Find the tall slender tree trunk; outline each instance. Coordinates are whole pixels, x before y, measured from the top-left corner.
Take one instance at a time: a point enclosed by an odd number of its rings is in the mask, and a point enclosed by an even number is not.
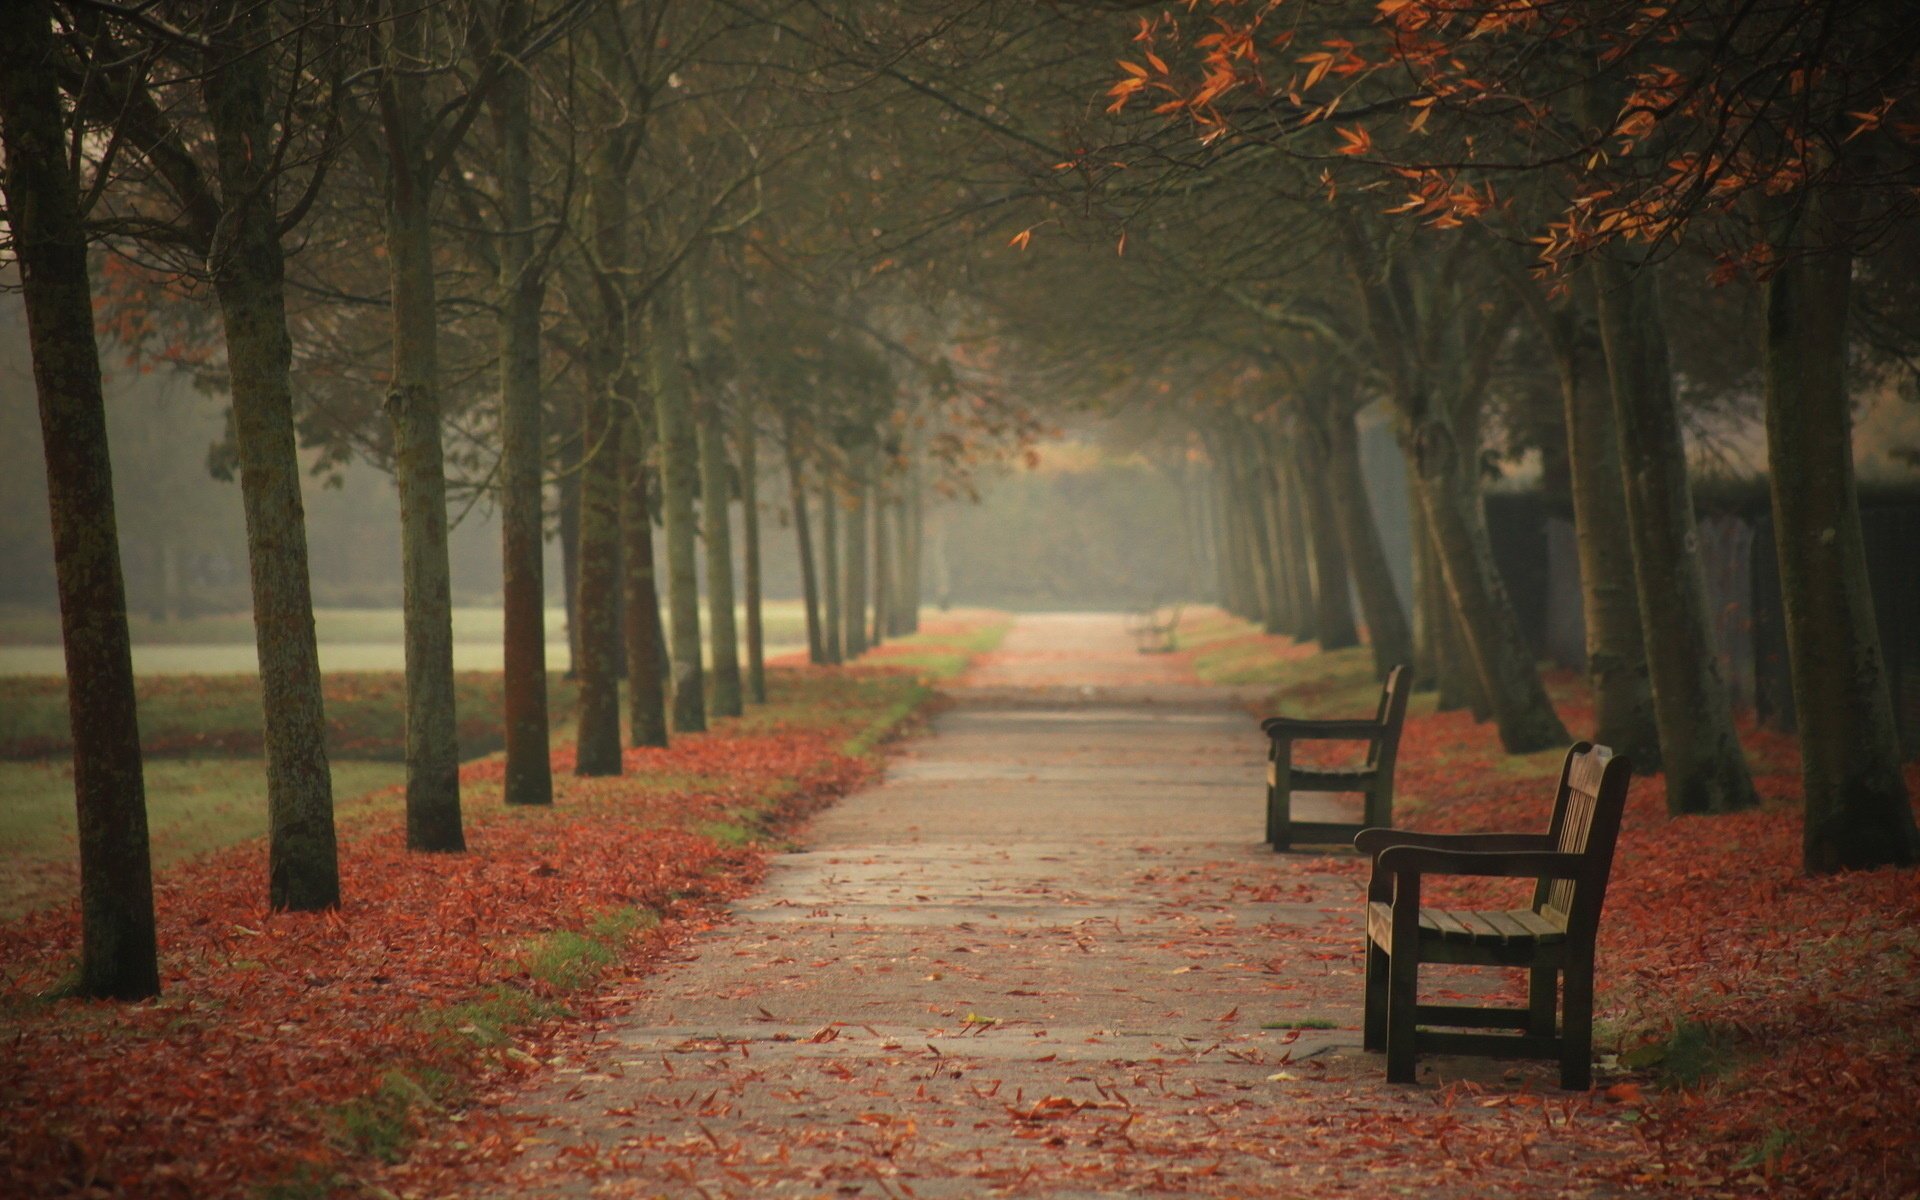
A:
[[[1683,435],[1676,406],[1663,317],[1653,268],[1603,260],[1596,264],[1601,329],[1625,474],[1625,492],[1640,611],[1671,813],[1722,812],[1753,806],[1758,800],[1734,728],[1729,696],[1720,673],[1706,599]]]
[[[1282,477],[1276,470],[1277,441],[1270,435],[1262,439],[1262,448],[1256,459],[1253,483],[1260,509],[1266,559],[1271,564],[1273,597],[1272,604],[1273,613],[1266,632],[1289,635],[1303,624],[1302,616],[1295,607],[1293,565],[1289,559],[1281,486]]]
[[[1867,571],[1852,453],[1847,331],[1852,273],[1851,254],[1842,246],[1814,248],[1789,258],[1766,284],[1766,407],[1773,521],[1800,743],[1806,811],[1803,840],[1804,869],[1815,874],[1920,862],[1920,841],[1902,774],[1900,751]],[[1834,197],[1818,193],[1807,200],[1815,239],[1830,239],[1850,218]]]
[[[425,132],[428,118],[419,65],[426,59],[423,13],[399,2],[385,13],[391,41],[383,91],[392,101],[383,105],[390,159],[387,165],[386,245],[390,269],[392,349],[391,377],[384,405],[394,429],[394,468],[400,503],[406,696],[406,824],[408,849],[437,852],[463,851],[452,656],[450,563],[437,344],[438,320],[431,207],[433,182]]]
[[[1292,613],[1291,627],[1285,631],[1297,641],[1318,641],[1320,636],[1316,616],[1314,571],[1317,565],[1312,546],[1310,524],[1307,518],[1303,487],[1293,456],[1284,446],[1276,451],[1276,503],[1281,521],[1278,544],[1283,563],[1282,576],[1288,589],[1287,609]]]
[[[911,461],[907,477],[908,491],[902,506],[902,582],[903,610],[902,633],[918,634],[923,600],[922,586],[925,537],[925,506],[924,467],[918,454]]]
[[[812,664],[824,664],[827,660],[820,608],[819,582],[812,542],[804,468],[797,444],[796,424],[789,413],[783,416],[783,446],[788,471],[790,504],[796,540],[809,659]]]
[[[677,366],[663,353],[655,353],[655,403],[661,449],[662,502],[665,521],[673,682],[672,697],[673,728],[680,732],[705,731],[706,720],[697,570],[695,490],[700,478],[698,445],[685,384]]]
[[[1322,650],[1336,650],[1358,645],[1360,640],[1353,616],[1347,558],[1334,494],[1325,477],[1308,483],[1301,455],[1307,444],[1296,437],[1293,445],[1296,473],[1300,477],[1314,553],[1314,624]]]
[[[1550,702],[1495,563],[1472,470],[1477,470],[1477,441],[1471,459],[1457,446],[1441,444],[1424,449],[1417,460],[1420,503],[1426,514],[1440,570],[1456,616],[1460,620],[1482,700],[1490,707],[1504,750],[1513,755],[1562,745],[1571,739]]]
[[[744,711],[735,600],[730,511],[732,487],[724,419],[711,375],[707,319],[693,271],[685,271],[682,282],[692,406],[699,460],[700,522],[705,554],[706,584],[710,621],[710,670],[707,704],[710,716],[738,717]]]
[[[841,664],[847,656],[843,643],[844,627],[841,588],[841,554],[838,535],[839,500],[831,481],[823,471],[821,481],[823,550],[821,566],[825,584],[824,640],[825,658],[829,664]]]
[[[0,14],[0,143],[6,155],[1,178],[24,299],[42,433],[67,678],[80,863],[82,946],[79,991],[89,997],[134,1000],[160,992],[144,779],[102,385],[92,314],[86,236],[75,177],[70,170],[55,63],[58,55],[48,14],[39,4],[21,3]]]
[[[1449,697],[1441,686],[1440,639],[1445,589],[1439,578],[1429,531],[1419,503],[1410,504],[1409,529],[1412,562],[1413,660],[1416,690],[1440,688],[1442,695],[1439,710],[1448,711],[1462,706],[1457,698]],[[1405,461],[1410,497],[1412,493],[1413,467],[1410,455]]]
[[[220,41],[211,51],[201,86],[214,136],[219,184],[226,214],[207,256],[224,326],[248,543],[254,621],[262,684],[269,821],[269,903],[277,910],[312,911],[337,907],[341,899],[320,674],[313,616],[291,383],[291,346],[285,315],[284,260],[276,214],[276,191],[266,158],[255,151],[274,142],[263,48],[270,36],[265,7],[233,5],[228,19],[214,22]]]
[[[565,677],[575,678],[581,657],[577,601],[579,570],[580,481],[585,405],[578,395],[569,392],[560,397],[563,403],[556,405],[559,423],[566,432],[557,442],[555,453],[558,476],[556,485],[557,537],[561,553],[562,593],[568,643],[568,664]]]
[[[625,398],[613,394],[613,379],[597,378],[587,409],[585,460],[581,470],[580,577],[577,609],[580,626],[581,656],[575,667],[580,690],[575,773],[582,776],[618,775],[623,771],[620,729],[618,609],[616,599],[621,583],[621,476],[622,442],[627,417]]]
[[[856,451],[852,469],[856,478],[855,505],[847,515],[845,555],[845,578],[842,590],[843,621],[842,650],[848,660],[856,659],[866,652],[866,619],[868,572],[869,489],[863,451]]]
[[[503,598],[503,719],[505,736],[504,801],[510,805],[544,805],[552,802],[545,622],[542,465],[544,456],[540,362],[541,308],[545,291],[545,271],[534,260],[530,85],[523,71],[511,68],[502,76],[491,99],[500,141],[499,170],[505,231],[499,238],[501,441],[500,486]],[[518,26],[502,35],[518,36]]]
[[[653,547],[653,530],[647,461],[651,439],[651,413],[642,409],[626,421],[620,520],[622,547],[624,646],[626,656],[630,745],[665,748],[669,739],[660,632],[659,605]]]
[[[1364,480],[1359,453],[1355,415],[1350,406],[1336,403],[1322,415],[1327,453],[1324,470],[1338,532],[1366,620],[1376,675],[1383,681],[1395,666],[1410,663],[1412,656],[1412,632],[1394,583],[1391,568],[1378,532]]]
[[[744,612],[747,659],[746,687],[748,701],[765,704],[767,698],[766,681],[762,567],[758,494],[758,447],[755,414],[751,401],[743,398],[740,404],[738,434],[739,472],[742,513]]]
[[[739,716],[744,712],[735,601],[730,513],[731,483],[725,433],[721,417],[711,397],[705,397],[698,405],[697,432],[701,472],[701,520],[706,559],[707,594],[711,625],[711,688],[708,707],[714,716]]]
[[[890,632],[888,626],[891,618],[890,599],[892,567],[892,546],[886,519],[887,503],[877,482],[873,485],[872,520],[873,570],[873,609],[869,648],[876,648],[883,644]]]
[[[1258,616],[1266,633],[1280,633],[1283,607],[1282,567],[1275,552],[1275,540],[1268,521],[1267,489],[1263,478],[1264,466],[1257,435],[1242,441],[1235,457],[1237,506],[1244,516],[1246,541],[1249,547]]]
[[[1595,741],[1629,757],[1637,770],[1647,774],[1661,769],[1660,744],[1639,605],[1618,433],[1598,334],[1581,326],[1582,313],[1574,311],[1558,358],[1565,411],[1569,488],[1573,505],[1585,629],[1588,675],[1595,706]]]

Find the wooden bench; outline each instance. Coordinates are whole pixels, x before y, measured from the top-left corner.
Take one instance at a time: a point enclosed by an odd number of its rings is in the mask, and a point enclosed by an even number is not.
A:
[[[1157,603],[1129,614],[1128,631],[1135,639],[1139,653],[1171,653],[1175,648],[1175,634],[1182,615],[1183,604],[1161,605]]]
[[[1261,723],[1269,739],[1269,755],[1266,835],[1276,851],[1285,851],[1296,843],[1347,845],[1362,829],[1391,825],[1394,767],[1411,685],[1411,672],[1404,664],[1390,670],[1373,719],[1322,720],[1270,717]],[[1364,793],[1364,819],[1361,823],[1293,821],[1291,814],[1291,795],[1296,792]],[[1298,767],[1293,764],[1293,743],[1306,740],[1368,741],[1366,760],[1358,766],[1324,769]]]
[[[1419,1053],[1451,1053],[1559,1060],[1561,1087],[1582,1090],[1590,1086],[1595,939],[1631,773],[1628,759],[1583,741],[1569,751],[1560,777],[1550,826],[1545,834],[1506,833],[1441,835],[1372,828],[1356,836],[1355,846],[1373,860],[1368,894],[1364,1045],[1369,1050],[1386,1050],[1388,1082],[1414,1083]],[[1530,1002],[1523,1008],[1418,1003],[1418,969],[1422,962],[1528,968]],[[1532,878],[1536,881],[1530,907],[1502,911],[1465,911],[1421,907],[1422,878],[1429,875]],[[1512,1033],[1450,1032],[1430,1026],[1458,1029],[1512,1029]]]

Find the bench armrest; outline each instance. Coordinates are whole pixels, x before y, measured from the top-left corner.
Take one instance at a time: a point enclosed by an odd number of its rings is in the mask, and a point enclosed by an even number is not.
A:
[[[1417,832],[1388,828],[1362,829],[1353,842],[1357,851],[1370,857],[1392,846],[1405,845],[1442,850],[1481,851],[1549,850],[1554,845],[1547,834],[1519,833],[1479,833],[1445,834]]]
[[[1313,720],[1282,717],[1271,717],[1262,721],[1261,728],[1271,740],[1370,740],[1380,736],[1385,728],[1380,722],[1371,719]]]
[[[1428,874],[1485,877],[1575,878],[1585,864],[1585,855],[1545,850],[1461,851],[1397,844],[1383,849],[1375,859],[1375,870],[1381,874],[1406,875]]]

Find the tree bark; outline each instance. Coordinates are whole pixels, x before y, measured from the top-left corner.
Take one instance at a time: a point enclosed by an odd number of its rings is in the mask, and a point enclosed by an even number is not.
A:
[[[1314,559],[1302,491],[1302,483],[1292,457],[1283,447],[1276,447],[1273,459],[1275,466],[1275,505],[1280,521],[1278,543],[1282,564],[1281,575],[1287,589],[1286,610],[1291,613],[1291,620],[1284,632],[1298,641],[1318,641],[1319,633],[1315,619]]]
[[[1326,447],[1325,472],[1339,535],[1366,620],[1376,675],[1383,681],[1395,666],[1410,663],[1412,656],[1412,633],[1393,580],[1391,568],[1379,536],[1365,484],[1359,454],[1355,415],[1349,406],[1336,404],[1321,416]]]
[[[647,465],[652,414],[641,408],[626,421],[620,520],[622,547],[624,646],[626,656],[630,745],[662,748],[669,744],[666,700],[664,695],[658,597],[653,547],[653,524],[649,491],[650,478]]]
[[[886,521],[887,504],[879,464],[879,455],[875,453],[870,471],[869,493],[871,497],[873,564],[872,594],[873,608],[869,646],[876,648],[883,644],[890,632],[890,592],[892,585],[892,547]]]
[[[1847,340],[1852,260],[1843,244],[1806,250],[1788,258],[1766,285],[1766,410],[1773,521],[1801,750],[1806,812],[1803,837],[1803,869],[1814,874],[1920,862],[1920,842],[1901,769],[1901,757],[1866,565],[1853,463]],[[1816,238],[1831,238],[1838,200],[1817,193],[1807,200]]]
[[[395,431],[394,470],[400,501],[406,698],[406,823],[409,850],[453,853],[465,849],[460,806],[452,652],[450,565],[437,341],[438,323],[431,208],[433,180],[425,129],[428,119],[421,75],[413,68],[426,57],[423,14],[401,2],[385,13],[390,36],[382,105],[388,149],[386,236],[391,285],[392,361],[385,407]]]
[[[1360,640],[1353,616],[1347,558],[1332,488],[1323,483],[1307,483],[1305,464],[1300,457],[1306,443],[1296,438],[1293,447],[1296,471],[1301,479],[1314,552],[1314,624],[1322,650],[1336,650],[1358,645]]]
[[[700,522],[705,554],[707,595],[710,618],[710,670],[707,699],[709,716],[739,717],[744,712],[736,619],[730,512],[732,487],[724,420],[717,389],[712,384],[706,318],[694,274],[690,271],[683,273],[682,292],[689,363],[689,381],[698,457],[700,497]]]
[[[707,700],[711,716],[740,716],[744,709],[734,597],[730,511],[731,483],[724,425],[711,395],[699,399],[697,411],[697,430],[701,486],[700,518],[704,535],[707,593],[711,627],[711,689]]]
[[[575,772],[581,776],[612,776],[623,772],[620,720],[617,592],[620,588],[621,480],[622,441],[627,417],[627,398],[613,393],[615,382],[604,374],[605,368],[620,369],[609,362],[597,376],[588,404],[581,481],[578,612],[581,659],[574,665],[579,687]]]
[[[695,489],[699,481],[699,451],[685,383],[676,364],[655,355],[655,404],[661,450],[662,501],[665,520],[672,669],[672,725],[677,732],[698,732],[706,729],[706,717],[697,571]]]
[[[78,991],[87,997],[135,1000],[159,993],[156,935],[143,769],[98,350],[93,325],[86,237],[76,180],[68,167],[62,104],[55,74],[56,44],[47,12],[37,4],[21,3],[0,14],[0,143],[5,149],[3,188],[24,300],[41,424],[67,679],[80,864],[82,948]]]
[[[201,86],[213,133],[224,216],[209,249],[209,266],[222,315],[248,539],[250,577],[263,698],[269,820],[269,904],[275,910],[314,911],[338,907],[340,892],[330,775],[325,748],[325,722],[313,616],[291,383],[291,346],[285,315],[284,259],[276,211],[276,190],[266,157],[255,150],[274,143],[263,48],[270,37],[265,7],[240,5],[224,20],[209,23],[217,36]]]
[[[1637,770],[1649,774],[1661,768],[1660,744],[1639,607],[1618,433],[1598,333],[1586,328],[1577,310],[1570,317],[1564,353],[1558,354],[1567,428],[1567,463],[1580,569],[1588,674],[1595,705],[1594,741],[1629,757]]]
[[[758,504],[758,457],[757,432],[752,404],[743,398],[740,406],[738,440],[742,518],[744,609],[747,659],[747,697],[750,702],[763,704],[767,701],[759,509]]]
[[[862,452],[856,451],[851,457],[853,461],[851,469],[855,476],[855,504],[847,515],[845,546],[845,578],[842,590],[843,618],[842,652],[848,660],[858,659],[866,650],[866,619],[867,615],[869,494]]]
[[[823,642],[826,662],[835,665],[842,663],[846,656],[843,644],[844,625],[841,590],[841,557],[838,534],[839,499],[830,479],[823,472],[821,481],[823,550],[821,566],[825,584],[825,602]]]
[[[1733,725],[1730,699],[1720,673],[1706,600],[1682,429],[1676,407],[1663,318],[1653,268],[1603,260],[1596,265],[1602,337],[1625,475],[1624,481],[1640,613],[1667,786],[1667,805],[1672,813],[1732,811],[1758,802]]]
[[[566,432],[558,441],[555,452],[558,477],[556,485],[557,537],[561,554],[563,602],[568,643],[568,665],[564,677],[574,679],[581,656],[577,602],[579,570],[580,481],[582,433],[585,417],[585,406],[578,395],[567,393],[556,406],[559,423]]]
[[[819,582],[812,542],[804,468],[797,444],[795,422],[789,413],[783,416],[783,446],[788,470],[789,494],[800,572],[809,661],[821,665],[827,661],[820,607]]]
[[[516,67],[505,72],[491,97],[500,143],[499,172],[505,230],[499,237],[498,285],[502,308],[500,327],[500,511],[502,546],[503,646],[504,802],[510,805],[545,805],[553,802],[546,654],[542,468],[545,453],[540,370],[541,309],[545,291],[545,272],[534,259],[530,85],[525,73]]]

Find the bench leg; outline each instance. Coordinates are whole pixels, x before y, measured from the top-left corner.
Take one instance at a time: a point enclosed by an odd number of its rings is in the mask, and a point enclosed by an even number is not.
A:
[[[1567,963],[1564,974],[1564,1017],[1561,1035],[1561,1087],[1570,1090],[1585,1090],[1591,1087],[1591,1066],[1592,1016],[1594,985],[1592,963]]]
[[[1363,1036],[1363,1048],[1371,1053],[1385,1050],[1387,1039],[1388,1005],[1388,955],[1369,935],[1366,949]]]
[[[1530,969],[1529,986],[1529,1020],[1528,1031],[1531,1035],[1550,1037],[1556,1032],[1557,981],[1558,969],[1550,966],[1536,966]]]
[[[1290,746],[1281,742],[1274,745],[1272,753],[1272,781],[1268,787],[1267,828],[1267,840],[1276,852],[1288,850],[1291,844],[1290,795]]]
[[[1387,954],[1386,1050],[1388,1083],[1416,1083],[1416,1047],[1418,954],[1411,944],[1404,949]]]

